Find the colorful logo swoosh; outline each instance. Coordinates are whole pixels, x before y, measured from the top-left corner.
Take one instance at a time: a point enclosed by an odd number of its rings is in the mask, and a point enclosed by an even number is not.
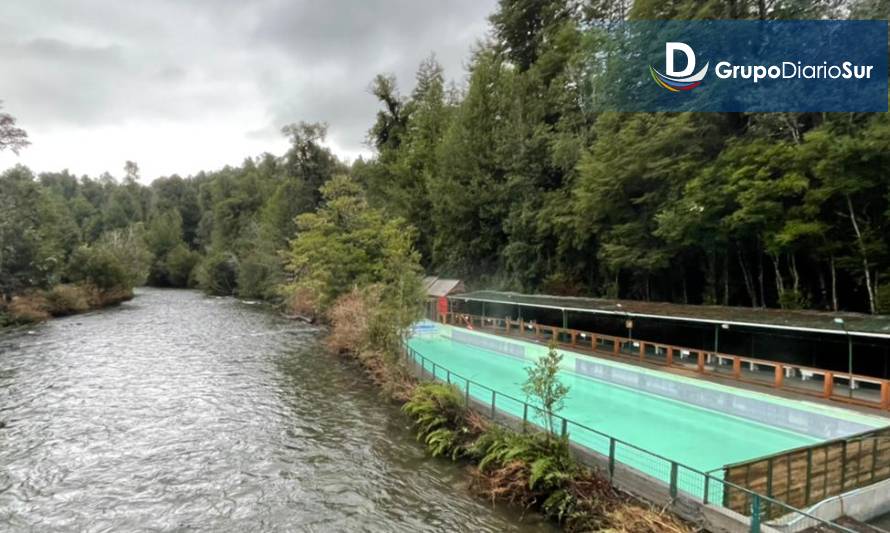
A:
[[[699,72],[689,77],[679,78],[666,76],[649,65],[650,73],[657,84],[666,89],[673,92],[689,91],[701,85],[701,81],[707,72],[710,63],[707,63]]]

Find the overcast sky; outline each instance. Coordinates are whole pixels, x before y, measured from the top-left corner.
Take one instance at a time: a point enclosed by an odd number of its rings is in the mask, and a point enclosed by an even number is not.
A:
[[[140,164],[143,182],[174,173],[185,175],[215,169],[267,151],[280,155],[286,148],[280,126],[303,120],[329,123],[328,145],[343,159],[369,152],[363,141],[378,108],[374,97],[368,93],[369,83],[378,72],[397,74],[403,94],[412,89],[414,72],[421,60],[433,51],[446,69],[446,77],[462,82],[471,46],[487,32],[487,18],[497,0],[167,0],[141,1],[97,0],[1,0],[0,13],[0,101],[27,131],[33,144],[16,157],[7,151],[0,152],[0,170],[21,162],[39,172],[67,168],[77,174],[97,175],[106,170],[119,177],[126,159]]]

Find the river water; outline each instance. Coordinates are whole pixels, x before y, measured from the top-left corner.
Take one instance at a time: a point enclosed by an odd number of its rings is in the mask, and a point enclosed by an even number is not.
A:
[[[0,496],[0,530],[33,531],[547,531],[548,526],[527,517],[523,523],[517,510],[495,508],[470,496],[465,489],[467,476],[459,466],[426,458],[397,408],[383,400],[354,367],[322,352],[317,328],[286,321],[259,308],[232,299],[206,297],[197,292],[141,289],[136,299],[113,309],[52,321],[32,329],[0,333]]]

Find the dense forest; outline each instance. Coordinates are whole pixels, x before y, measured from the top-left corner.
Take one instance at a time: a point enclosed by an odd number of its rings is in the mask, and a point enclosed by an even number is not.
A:
[[[325,125],[300,123],[283,128],[291,147],[282,157],[264,153],[236,167],[184,177],[161,177],[144,186],[136,163],[127,162],[122,176],[77,177],[66,171],[36,175],[20,165],[0,175],[0,292],[7,303],[16,295],[75,282],[105,288],[139,286],[199,287],[211,293],[277,301],[308,299],[324,306],[360,280],[404,289],[405,275],[416,275],[418,261],[427,272],[465,278],[470,286],[537,292],[729,305],[890,312],[890,118],[889,114],[813,113],[614,113],[591,111],[585,104],[590,72],[585,63],[593,45],[585,29],[600,19],[758,18],[763,19],[886,18],[890,10],[888,1],[710,0],[636,1],[502,0],[490,20],[490,33],[470,51],[466,77],[451,83],[433,55],[420,65],[411,92],[403,95],[395,78],[381,73],[369,86],[381,105],[367,137],[375,157],[346,164],[324,146]],[[28,139],[10,115],[0,115],[0,149],[24,149]]]

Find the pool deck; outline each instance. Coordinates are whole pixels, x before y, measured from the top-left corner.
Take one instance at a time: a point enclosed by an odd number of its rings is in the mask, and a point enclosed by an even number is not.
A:
[[[863,404],[842,402],[821,396],[822,384],[815,381],[801,381],[795,386],[810,389],[813,393],[796,392],[787,388],[777,389],[771,385],[772,372],[766,373],[752,371],[743,367],[741,380],[717,372],[701,373],[697,371],[694,363],[683,365],[676,364],[668,366],[654,362],[641,361],[639,357],[621,354],[617,356],[611,351],[590,350],[579,347],[569,347],[560,343],[559,349],[581,355],[609,361],[615,361],[630,366],[647,369],[753,392],[763,393],[786,399],[809,402],[837,408],[841,408],[867,415],[885,418],[890,426],[890,412]],[[475,331],[519,341],[545,346],[548,342],[522,335],[508,334],[501,330],[486,328],[474,328]],[[848,386],[837,384],[834,389],[840,394],[848,394]],[[856,395],[868,394],[872,392],[859,390]],[[452,325],[453,328],[466,329],[458,325]],[[878,400],[880,394],[874,393]],[[760,377],[767,374],[767,379]]]

